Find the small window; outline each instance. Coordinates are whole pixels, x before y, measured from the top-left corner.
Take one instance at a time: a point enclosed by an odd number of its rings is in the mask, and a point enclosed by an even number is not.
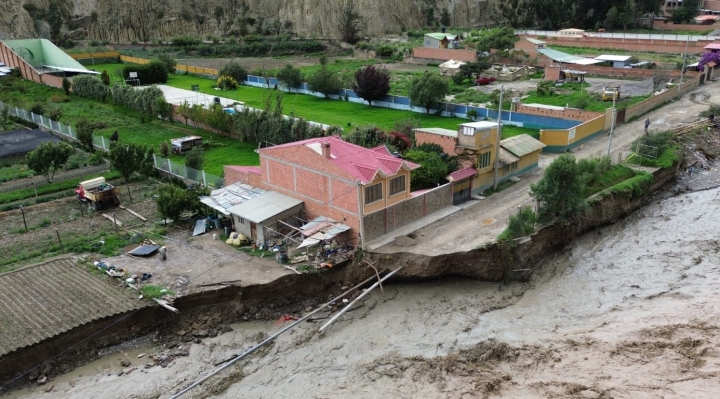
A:
[[[365,188],[365,205],[381,200],[383,198],[382,187],[382,183],[378,183],[373,185],[372,185]]]
[[[244,218],[240,217],[237,217],[239,225],[240,224],[245,224]]]
[[[392,179],[390,181],[390,196],[395,195],[400,193],[406,191],[406,176],[403,175]]]
[[[518,162],[514,162],[510,164],[504,166],[504,172],[509,172],[517,170],[518,164]]]
[[[478,168],[480,169],[486,167],[490,165],[491,152],[487,152],[479,155],[478,156]]]

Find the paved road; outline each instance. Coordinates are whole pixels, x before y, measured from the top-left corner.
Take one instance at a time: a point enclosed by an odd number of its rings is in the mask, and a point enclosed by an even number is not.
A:
[[[520,182],[498,194],[493,195],[445,218],[413,232],[416,238],[416,245],[400,247],[392,243],[375,250],[379,252],[410,252],[431,255],[471,250],[493,240],[505,229],[509,215],[516,212],[517,208],[525,205],[533,206],[534,202],[529,193],[529,185],[540,179],[545,169],[559,154],[541,154],[539,168],[527,174],[523,175]],[[649,116],[651,123],[650,130],[662,131],[696,121],[699,113],[707,109],[709,103],[720,104],[720,82],[716,81],[699,87],[679,100],[654,111],[634,122],[617,127],[612,141],[611,154],[613,160],[617,160],[618,154],[629,152],[631,142],[644,133],[644,119]],[[602,135],[572,151],[577,158],[601,156],[607,153],[608,135]],[[403,235],[411,232],[399,229],[396,235]]]

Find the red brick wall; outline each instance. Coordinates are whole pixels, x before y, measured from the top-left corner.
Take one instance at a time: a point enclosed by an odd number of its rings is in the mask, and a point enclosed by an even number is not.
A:
[[[679,30],[699,32],[720,28],[720,25],[713,26],[713,25],[684,24],[665,23],[664,21],[659,21],[655,20],[653,24],[653,29],[660,30],[664,30],[668,31]],[[719,5],[720,8],[720,1],[716,1]]]
[[[294,168],[296,187],[297,192],[304,196],[325,202],[330,202],[331,199],[329,195],[329,176],[325,176],[312,171],[300,168]]]
[[[419,130],[415,132],[416,145],[420,145],[424,143],[428,143],[440,145],[443,148],[444,152],[450,155],[456,155],[454,150],[456,145],[455,138],[429,133],[426,133]]]
[[[258,174],[246,171],[238,170],[237,167],[231,166],[224,166],[224,173],[226,186],[237,182],[241,182],[256,187],[260,187],[262,179],[260,174]]]
[[[550,117],[572,120],[581,121],[585,122],[604,115],[603,113],[588,111],[578,109],[566,108],[562,110],[549,109],[545,108],[529,106],[521,104],[518,104],[517,108],[517,112],[526,114]]]
[[[540,39],[547,42],[550,48],[554,45],[561,46],[585,47],[599,49],[619,49],[631,51],[651,51],[659,53],[669,53],[680,54],[684,53],[686,41],[629,39],[619,38],[595,37],[581,37],[577,38],[567,37],[549,37],[545,39]],[[695,42],[691,41],[689,45],[688,52],[692,54],[704,52],[704,47],[713,41],[705,40],[700,40]],[[526,37],[535,37],[533,36],[523,36]]]
[[[413,49],[413,57],[418,58],[434,60],[443,60],[445,61],[452,60],[470,62],[477,60],[477,56],[476,51],[472,50],[448,49],[427,48],[423,47],[418,47]]]

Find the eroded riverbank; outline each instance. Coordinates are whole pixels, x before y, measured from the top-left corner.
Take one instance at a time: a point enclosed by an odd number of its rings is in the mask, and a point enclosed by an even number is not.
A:
[[[585,398],[713,398],[718,389],[720,331],[716,320],[720,313],[720,294],[716,289],[720,244],[715,233],[720,205],[720,190],[716,189],[656,199],[624,220],[581,237],[567,250],[548,258],[528,283],[498,284],[455,279],[386,286],[384,296],[376,291],[362,308],[350,313],[323,335],[316,334],[317,324],[305,323],[269,347],[208,382],[185,397],[364,398],[464,398],[468,397]],[[59,381],[48,394],[41,386],[14,394],[16,398],[165,398],[213,369],[213,364],[254,344],[256,336],[240,329],[189,347],[189,356],[179,358],[166,367],[156,366],[120,377],[98,374],[70,375],[75,386]]]

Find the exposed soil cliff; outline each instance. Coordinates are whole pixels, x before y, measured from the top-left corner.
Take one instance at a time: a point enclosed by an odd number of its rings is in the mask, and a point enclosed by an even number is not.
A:
[[[213,35],[218,36],[237,35],[242,29],[250,32],[273,32],[293,33],[300,36],[337,37],[337,20],[343,0],[209,0],[205,1],[189,0],[68,0],[64,2],[67,11],[64,17],[67,31],[76,39],[85,38],[115,42],[148,41],[188,35],[197,36]],[[489,17],[487,0],[403,0],[391,1],[369,0],[355,0],[363,17],[363,34],[372,36],[425,26],[425,11],[430,5],[434,20],[439,20],[443,7],[448,9],[451,26],[468,26],[480,23]],[[37,18],[38,14],[28,11],[28,3],[41,11],[47,9],[49,0],[7,0],[0,3],[0,38],[25,38],[43,36],[47,33],[47,24]],[[245,22],[245,27],[241,26],[241,20]]]

